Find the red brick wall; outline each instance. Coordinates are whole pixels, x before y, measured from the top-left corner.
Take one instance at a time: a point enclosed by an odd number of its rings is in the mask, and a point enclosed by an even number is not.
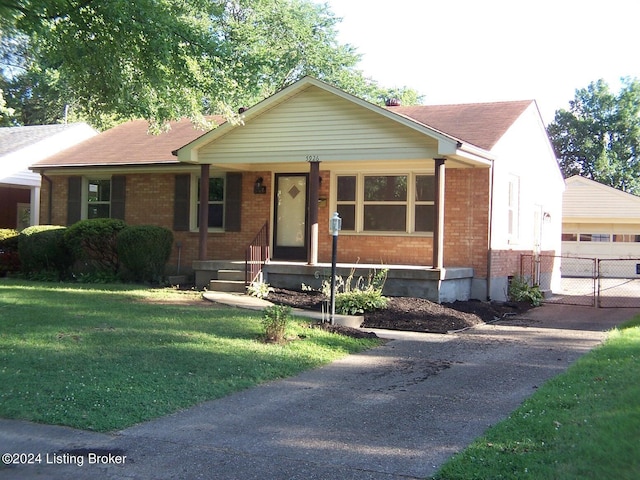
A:
[[[477,277],[485,276],[487,260],[488,185],[489,169],[447,169],[445,191],[445,239],[444,256],[445,266],[455,266],[474,267]],[[244,259],[246,247],[270,216],[272,194],[271,171],[243,173],[242,218],[241,232],[209,233],[207,250],[209,259]],[[374,236],[345,234],[339,237],[339,262],[431,265],[433,242],[432,237],[410,236]],[[127,175],[125,217],[127,224],[151,224],[173,228],[174,174],[152,174],[142,173]],[[319,206],[319,262],[331,261],[332,238],[328,231],[328,223],[330,215],[330,171],[321,171],[320,199],[327,199]],[[67,213],[67,176],[50,176],[53,183],[53,216],[50,223],[65,225]],[[198,260],[198,232],[174,232],[175,240],[181,244],[181,266],[190,269],[192,260]],[[42,186],[41,217],[43,223],[48,221],[48,184],[45,180]],[[257,195],[253,193],[254,182],[261,175],[268,190],[266,195]],[[174,248],[169,264],[176,267],[178,249]]]

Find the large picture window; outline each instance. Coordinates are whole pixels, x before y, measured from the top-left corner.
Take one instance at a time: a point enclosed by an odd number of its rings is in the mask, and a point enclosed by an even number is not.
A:
[[[432,174],[397,174],[371,175],[366,174],[350,175],[337,175],[336,180],[336,208],[342,219],[342,227],[343,231],[364,232],[396,232],[411,233],[416,232],[425,233],[433,231],[434,219],[435,182]]]

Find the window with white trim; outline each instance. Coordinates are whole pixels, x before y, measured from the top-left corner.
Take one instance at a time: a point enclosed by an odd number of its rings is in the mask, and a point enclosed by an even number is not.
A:
[[[85,218],[91,219],[98,218],[110,218],[111,210],[111,179],[87,179],[86,190],[87,199],[86,203],[87,213]]]
[[[207,207],[208,213],[208,228],[213,229],[222,229],[224,225],[224,210],[225,188],[225,182],[223,177],[209,177],[209,191]],[[196,194],[195,222],[196,228],[199,228],[200,210],[200,179],[199,177],[195,178],[197,183]]]
[[[520,178],[514,175],[510,175],[508,186],[508,200],[507,204],[508,210],[508,235],[510,240],[513,241],[517,240],[519,236],[519,221],[520,185]]]
[[[426,174],[405,173],[401,174],[384,174],[376,175],[364,174],[336,175],[336,208],[342,219],[342,230],[354,232],[382,232],[425,233],[433,232],[434,220],[435,180],[433,175]]]

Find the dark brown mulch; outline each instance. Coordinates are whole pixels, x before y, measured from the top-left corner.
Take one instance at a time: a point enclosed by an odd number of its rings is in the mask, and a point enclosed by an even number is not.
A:
[[[528,304],[519,304],[488,302],[483,302],[474,300],[440,304],[425,299],[408,297],[388,297],[389,301],[387,308],[364,314],[363,328],[377,328],[439,333],[461,330],[472,326],[502,318],[506,315],[520,314],[532,307]],[[276,288],[267,298],[271,302],[284,305],[311,310],[321,310],[324,298],[320,292],[305,292],[288,290]]]

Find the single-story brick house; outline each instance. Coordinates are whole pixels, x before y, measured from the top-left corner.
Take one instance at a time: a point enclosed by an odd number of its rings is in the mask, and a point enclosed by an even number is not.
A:
[[[193,269],[200,286],[220,277],[231,261],[244,261],[249,246],[260,231],[269,252],[264,274],[271,285],[293,287],[320,281],[331,259],[332,237],[327,224],[334,211],[343,219],[337,250],[340,267],[384,265],[390,269],[385,288],[388,294],[420,296],[438,301],[474,298],[504,300],[508,278],[518,273],[521,252],[559,253],[560,245],[562,197],[564,183],[535,101],[525,101],[439,106],[376,106],[308,76],[252,107],[242,110],[241,122],[225,122],[205,133],[196,130],[185,121],[173,123],[170,131],[155,137],[147,134],[145,121],[128,122],[38,164],[33,168],[51,180],[43,186],[42,205],[43,219],[56,224],[70,224],[82,218],[107,215],[125,219],[129,224],[150,223],[172,228],[177,243],[170,264],[176,268]]]
[[[96,130],[84,123],[41,125],[0,128],[0,228],[5,228],[21,230],[25,227],[39,223],[39,209],[41,176],[29,170],[29,166],[47,157],[98,134]]]

